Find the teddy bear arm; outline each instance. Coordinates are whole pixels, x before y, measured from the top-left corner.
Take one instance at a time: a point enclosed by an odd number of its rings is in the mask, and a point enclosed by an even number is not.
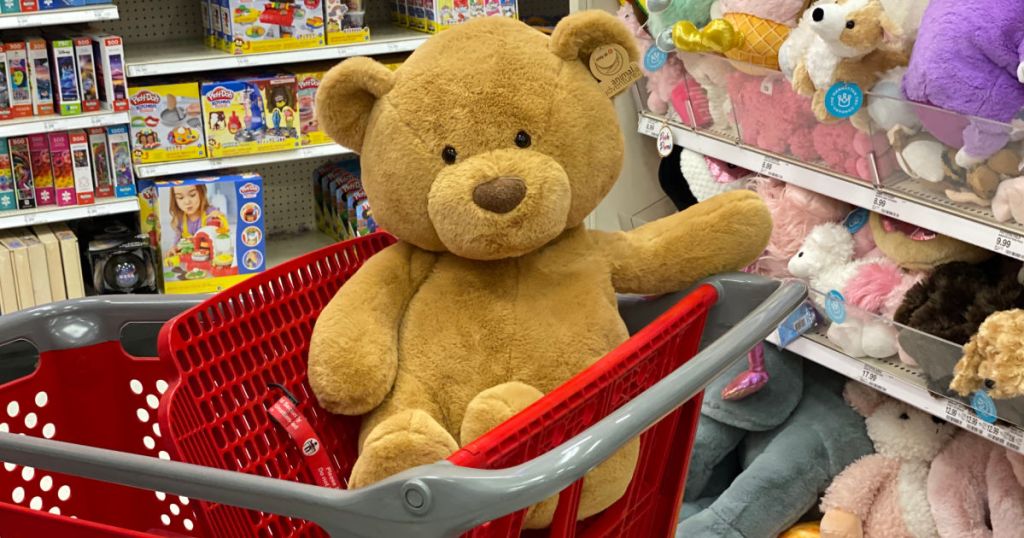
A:
[[[863,521],[870,513],[875,500],[883,485],[892,478],[897,469],[897,462],[879,454],[871,454],[856,461],[841,472],[828,488],[822,499],[820,508],[822,512],[839,511],[854,514]]]
[[[308,375],[311,386],[320,404],[330,412],[349,415],[364,414],[379,406],[391,390],[396,376],[398,364],[398,329],[407,304],[432,265],[433,256],[406,243],[398,243],[373,256],[354,276],[347,281],[319,316],[312,334],[308,362]]]
[[[611,263],[613,287],[621,293],[659,294],[684,289],[702,278],[718,273],[739,270],[753,262],[763,251],[769,239],[772,226],[770,213],[759,197],[751,191],[739,190],[719,195],[679,213],[654,221],[632,231],[611,233],[592,231],[592,238]]]

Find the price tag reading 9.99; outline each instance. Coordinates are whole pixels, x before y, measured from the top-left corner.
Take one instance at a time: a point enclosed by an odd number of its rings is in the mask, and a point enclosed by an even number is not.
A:
[[[997,253],[1009,256],[1020,260],[1024,260],[1024,237],[1014,233],[1005,231],[1000,231],[996,238],[993,250]]]

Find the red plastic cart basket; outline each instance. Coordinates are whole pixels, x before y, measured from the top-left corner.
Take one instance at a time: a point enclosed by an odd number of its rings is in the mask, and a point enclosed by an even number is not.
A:
[[[381,233],[325,248],[261,274],[209,299],[132,296],[69,301],[0,318],[0,345],[19,339],[31,341],[41,353],[36,372],[0,387],[0,433],[0,456],[0,496],[0,537],[203,536],[209,537],[374,536],[519,536],[524,508],[561,491],[551,536],[672,536],[704,386],[770,332],[807,294],[802,284],[779,284],[745,274],[716,277],[678,300],[640,301],[623,311],[631,329],[646,325],[623,345],[526,410],[442,462],[414,469],[369,487],[351,491],[316,487],[301,451],[270,419],[267,409],[281,394],[271,385],[280,384],[299,397],[299,409],[313,425],[339,474],[346,477],[355,458],[359,419],[330,415],[318,407],[307,383],[305,359],[315,318],[341,285],[370,257],[394,241]],[[637,435],[641,435],[641,458],[626,496],[605,512],[577,524],[576,512],[583,475]],[[160,359],[131,357],[118,339],[126,322],[168,321],[160,331]],[[705,341],[736,325],[695,357],[704,331]]]

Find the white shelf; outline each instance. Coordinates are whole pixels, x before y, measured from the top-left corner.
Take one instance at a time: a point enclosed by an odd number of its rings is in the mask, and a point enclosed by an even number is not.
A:
[[[126,198],[102,199],[91,205],[61,207],[51,206],[29,210],[18,210],[10,212],[0,212],[0,229],[7,229],[49,223],[76,220],[114,214],[133,212],[140,210],[137,198],[133,197]]]
[[[369,56],[412,51],[425,42],[428,36],[422,33],[406,29],[385,26],[379,29],[374,28],[371,41],[353,44],[243,55],[231,55],[223,51],[208,47],[196,40],[146,43],[127,47],[126,52],[127,73],[128,77],[137,77],[274,65],[281,65],[322,60],[342,59],[354,56]]]
[[[267,268],[269,269],[303,255],[336,243],[336,241],[316,230],[297,234],[276,234],[267,238]]]
[[[56,115],[27,117],[4,121],[0,121],[0,138],[4,138],[16,136],[26,136],[31,134],[109,126],[129,123],[129,112],[120,112],[100,111],[73,116],[62,116]]]
[[[928,389],[923,375],[899,364],[898,360],[890,361],[870,359],[856,359],[840,352],[819,341],[817,336],[803,336],[789,345],[788,350],[849,378],[861,382],[910,405],[1012,450],[1024,454],[1024,430],[1000,424],[989,424],[977,418],[971,409],[958,401],[934,396]],[[777,346],[778,340],[776,332],[767,340]]]
[[[55,25],[83,23],[98,21],[117,20],[119,15],[117,6],[111,4],[72,8],[20,13],[13,13],[0,15],[0,30]]]
[[[349,154],[352,150],[336,144],[309,146],[299,149],[216,159],[205,159],[142,165],[135,165],[136,176],[140,178],[148,178],[161,177],[179,174],[188,174],[228,168],[247,167],[266,164]]]
[[[704,134],[674,123],[668,123],[675,144],[785,182],[934,231],[1020,260],[1024,260],[1024,236],[1005,227],[965,217],[902,195],[890,189],[876,189],[874,185],[841,177],[752,148]],[[641,134],[656,137],[665,123],[664,119],[641,113],[638,129]]]

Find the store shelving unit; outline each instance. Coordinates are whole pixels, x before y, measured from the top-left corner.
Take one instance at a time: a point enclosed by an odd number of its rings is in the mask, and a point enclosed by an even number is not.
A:
[[[139,203],[136,197],[124,198],[98,200],[96,204],[63,207],[50,206],[28,210],[21,210],[9,212],[0,212],[0,230],[49,223],[75,220],[122,213],[135,212],[139,210]]]
[[[831,347],[823,336],[811,334],[800,338],[789,345],[786,349],[845,376],[870,386],[892,397],[985,438],[999,445],[1024,454],[1024,430],[1003,424],[989,424],[977,418],[971,409],[958,401],[933,395],[928,389],[923,374],[902,364],[897,360],[857,359],[844,354]],[[777,334],[769,338],[769,342],[778,345]]]
[[[138,77],[184,73],[191,73],[261,66],[281,65],[322,60],[338,60],[355,56],[369,56],[412,51],[426,41],[427,35],[412,30],[394,27],[383,26],[372,30],[372,40],[368,42],[335,46],[242,55],[233,55],[205,46],[200,40],[192,39],[185,41],[152,42],[129,46],[126,50],[126,72],[129,77]]]
[[[228,168],[245,167],[343,155],[351,153],[349,149],[336,144],[325,144],[305,147],[293,150],[283,151],[214,159],[204,159],[141,165],[135,165],[136,176],[140,178],[148,178],[161,177],[179,174],[186,174],[197,173]]]
[[[765,176],[775,178],[856,206],[864,208],[1024,261],[1024,236],[1014,231],[1012,226],[1002,226],[947,211],[941,206],[929,204],[923,200],[912,198],[894,190],[850,179],[757,149],[719,138],[704,132],[695,131],[686,126],[650,114],[640,113],[638,129],[642,135],[657,137],[663,126],[668,126],[672,133],[674,143],[702,154],[721,159]]]
[[[271,268],[298,257],[335,243],[333,239],[316,230],[299,233],[276,234],[267,238],[267,269]]]
[[[14,119],[0,122],[0,139],[14,136],[26,136],[31,134],[108,126],[112,125],[125,124],[129,122],[129,114],[125,112],[112,112],[108,110],[72,116],[61,116],[57,115],[45,116],[37,116]]]
[[[21,13],[13,13],[0,15],[0,30],[67,24],[72,24],[114,20],[118,19],[119,15],[117,5],[100,5]]]

